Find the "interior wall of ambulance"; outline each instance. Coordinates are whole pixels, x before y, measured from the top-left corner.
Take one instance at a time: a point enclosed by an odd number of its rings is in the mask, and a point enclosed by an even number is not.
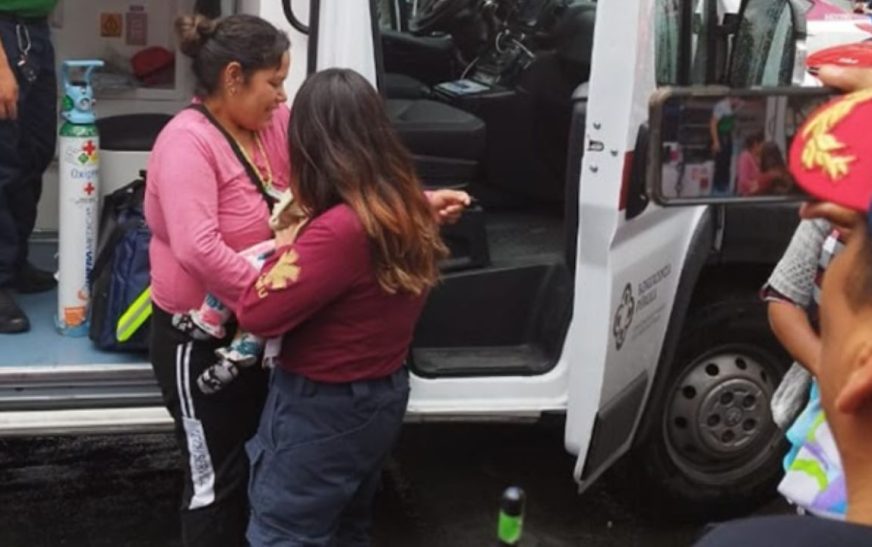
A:
[[[54,41],[59,82],[59,105],[63,92],[60,77],[61,64],[64,60],[81,59],[102,59],[107,65],[94,79],[97,118],[126,114],[147,113],[175,113],[189,102],[192,95],[193,84],[189,71],[189,60],[178,51],[173,31],[173,23],[178,13],[191,13],[196,0],[61,0],[50,19]],[[53,233],[58,231],[58,170],[56,160],[46,173],[36,229],[39,233]],[[135,179],[148,154],[129,154],[124,160],[111,162],[116,168],[107,177],[106,169],[101,169],[101,195]],[[236,0],[214,0],[226,14],[236,9]],[[104,165],[112,156],[104,152],[102,157]]]

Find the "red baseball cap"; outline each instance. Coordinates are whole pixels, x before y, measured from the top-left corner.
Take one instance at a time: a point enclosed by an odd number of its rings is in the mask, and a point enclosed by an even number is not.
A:
[[[841,96],[825,104],[810,115],[794,137],[790,152],[790,170],[799,186],[816,199],[830,202],[869,214],[872,198],[872,88]]]

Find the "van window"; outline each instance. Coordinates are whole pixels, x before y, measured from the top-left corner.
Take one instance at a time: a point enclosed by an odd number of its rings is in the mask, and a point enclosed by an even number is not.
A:
[[[773,86],[790,83],[790,62],[793,52],[792,33],[793,27],[791,9],[783,9],[776,26],[775,31],[769,53],[766,57],[766,61],[761,78],[760,85]]]
[[[718,51],[709,51],[708,37],[710,30],[717,22],[709,19],[717,12],[708,9],[714,7],[711,0],[657,0],[655,7],[655,19],[656,47],[655,51],[656,75],[658,85],[679,85],[683,83],[701,84],[705,83],[708,64],[718,62]],[[689,82],[680,82],[682,56],[680,51],[682,47],[690,47]],[[683,28],[681,14],[684,2],[690,3],[691,18],[689,30]],[[689,40],[682,40],[682,32],[689,32]]]
[[[795,51],[794,32],[792,13],[788,0],[751,0],[747,4],[735,43],[730,74],[730,86],[738,88],[744,88],[763,85],[789,85],[791,81],[793,59]]]
[[[417,6],[417,2],[412,2],[412,0],[377,0],[375,3],[376,12],[379,25],[382,30],[387,30],[402,31],[407,30],[408,24],[413,11]]]
[[[681,25],[680,16],[680,8],[681,0],[657,0],[655,7],[655,48],[656,80],[658,85],[673,85],[678,83],[679,65],[680,53],[679,55]]]

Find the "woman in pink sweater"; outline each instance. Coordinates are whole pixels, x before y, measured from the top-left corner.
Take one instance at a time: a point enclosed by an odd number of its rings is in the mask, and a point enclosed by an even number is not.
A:
[[[757,132],[752,134],[745,139],[745,146],[738,159],[737,176],[737,184],[738,194],[742,196],[752,195],[756,193],[760,190],[760,153],[764,140],[764,136],[762,132]]]
[[[150,156],[145,206],[146,218],[153,235],[150,246],[153,312],[151,361],[166,404],[175,421],[180,447],[187,465],[181,519],[184,545],[243,546],[248,514],[246,490],[249,467],[243,443],[255,431],[265,394],[266,376],[261,367],[248,367],[232,384],[215,396],[206,396],[196,387],[196,378],[216,361],[214,353],[226,340],[196,340],[173,326],[171,316],[199,307],[207,292],[233,307],[247,285],[255,280],[258,273],[238,251],[273,237],[268,225],[269,207],[262,193],[287,188],[290,167],[287,146],[288,109],[283,84],[289,69],[289,39],[265,20],[238,14],[216,22],[200,17],[181,17],[177,23],[182,51],[191,56],[198,86],[196,108],[183,109],[162,131]],[[242,162],[232,148],[241,149]]]

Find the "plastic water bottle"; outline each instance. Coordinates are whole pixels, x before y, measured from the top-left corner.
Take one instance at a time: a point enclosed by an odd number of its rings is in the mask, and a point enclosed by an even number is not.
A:
[[[518,487],[509,487],[503,492],[500,503],[500,508],[497,534],[499,547],[516,547],[520,545],[522,535],[523,521],[526,497],[524,491]]]

